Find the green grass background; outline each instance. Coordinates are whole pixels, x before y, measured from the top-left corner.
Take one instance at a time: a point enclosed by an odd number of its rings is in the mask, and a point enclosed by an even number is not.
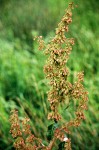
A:
[[[47,101],[47,95],[48,87],[47,82],[44,76],[43,69],[45,62],[46,58],[43,52],[37,50],[38,47],[36,42],[33,41],[33,37],[36,35],[43,35],[45,40],[48,41],[54,34],[55,29],[63,14],[65,9],[70,1],[68,0],[19,0],[21,1],[13,0],[0,0],[0,150],[13,150],[13,140],[10,134],[9,135],[10,125],[9,118],[11,109],[17,108],[19,112],[19,117],[22,118],[27,115],[30,117],[33,132],[39,137],[41,137],[45,142],[46,138],[47,126],[51,123],[47,121],[47,116],[49,108],[49,104]],[[73,10],[73,22],[70,26],[70,30],[67,36],[75,38],[75,44],[68,63],[68,67],[70,68],[71,78],[72,81],[75,81],[75,74],[83,69],[85,74],[84,81],[84,85],[89,93],[88,111],[85,112],[86,116],[86,119],[79,128],[72,129],[72,146],[73,150],[99,150],[99,0],[92,0],[88,1],[84,0],[75,0],[75,4],[79,6]],[[63,114],[65,118],[68,117],[72,118],[73,112],[70,112],[68,108]]]

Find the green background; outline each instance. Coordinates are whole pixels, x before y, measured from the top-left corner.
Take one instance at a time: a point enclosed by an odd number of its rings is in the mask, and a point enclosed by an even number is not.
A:
[[[44,76],[43,69],[45,62],[46,58],[43,52],[38,50],[37,43],[33,41],[33,37],[37,35],[43,35],[46,42],[52,37],[54,36],[54,32],[57,25],[64,13],[65,8],[68,6],[69,0],[0,0],[0,150],[13,150],[13,140],[10,134],[9,135],[10,125],[9,118],[11,109],[16,108],[18,109],[20,119],[27,115],[28,115],[31,120],[32,129],[35,135],[41,138],[45,141],[46,140],[47,126],[52,122],[48,122],[47,116],[49,109],[49,104],[47,101],[47,95],[48,87],[47,82]],[[99,150],[99,69],[99,7],[99,0],[75,0],[75,4],[79,6],[73,10],[73,22],[70,26],[69,30],[68,37],[75,37],[75,44],[69,60],[68,62],[68,66],[70,69],[71,78],[74,83],[75,79],[75,74],[80,71],[84,70],[85,77],[84,78],[84,85],[89,93],[88,111],[85,112],[86,116],[86,120],[82,123],[80,127],[72,130],[72,146],[73,150]],[[73,112],[68,109],[63,113],[65,118],[72,118]]]

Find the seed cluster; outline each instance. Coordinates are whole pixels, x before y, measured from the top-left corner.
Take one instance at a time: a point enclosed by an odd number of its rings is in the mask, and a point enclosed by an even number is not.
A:
[[[10,120],[11,124],[11,128],[10,133],[11,133],[13,138],[15,138],[14,147],[18,150],[36,150],[40,148],[41,148],[45,147],[42,145],[42,141],[38,138],[35,137],[32,133],[30,129],[30,125],[29,123],[30,119],[25,117],[21,122],[21,124],[18,118],[18,114],[17,110],[12,110],[11,113]]]
[[[47,46],[45,53],[49,55],[49,57],[46,64],[44,68],[44,73],[45,71],[46,76],[50,81],[51,88],[49,92],[48,93],[48,101],[50,102],[51,110],[52,112],[48,115],[48,119],[53,119],[57,121],[61,119],[61,117],[59,113],[58,112],[58,107],[60,103],[65,101],[67,95],[69,95],[72,88],[72,84],[71,83],[67,81],[67,79],[69,75],[69,71],[67,67],[66,66],[67,60],[68,62],[69,54],[70,54],[72,49],[72,45],[74,45],[74,39],[72,38],[66,38],[65,33],[68,32],[68,27],[69,25],[72,21],[72,5],[71,3],[66,11],[66,12],[61,21],[58,25],[58,28],[56,29],[56,33],[55,37],[51,40]]]
[[[10,132],[11,133],[13,138],[16,138],[17,136],[21,136],[22,134],[20,127],[18,115],[18,111],[16,110],[12,110],[11,113],[12,115],[10,117],[10,121],[11,125]]]
[[[19,150],[52,150],[57,140],[64,143],[65,141],[64,148],[64,149],[69,150],[71,150],[71,139],[66,136],[73,133],[70,131],[71,127],[78,127],[85,118],[84,114],[84,110],[87,110],[88,92],[84,89],[83,82],[84,73],[82,72],[78,73],[77,76],[77,81],[73,84],[68,81],[69,74],[69,70],[66,64],[69,58],[70,52],[71,54],[72,47],[74,44],[74,39],[72,38],[68,38],[64,35],[69,31],[68,25],[72,22],[72,15],[73,3],[71,3],[67,9],[66,8],[65,14],[62,19],[57,28],[56,29],[56,33],[54,38],[46,45],[44,43],[42,36],[34,38],[39,42],[39,50],[46,48],[45,49],[45,54],[49,56],[48,57],[46,64],[44,67],[44,71],[49,81],[50,89],[48,93],[48,100],[50,104],[50,107],[51,111],[48,115],[48,119],[50,119],[54,120],[55,125],[60,121],[61,121],[62,117],[60,114],[58,109],[60,104],[65,102],[66,100],[71,98],[75,101],[77,101],[77,104],[75,114],[75,118],[67,122],[62,125],[55,128],[53,132],[53,136],[52,136],[50,141],[47,146],[43,145],[41,140],[35,137],[32,133],[30,129],[29,119],[28,118],[24,118],[21,123],[21,128],[20,126],[20,122],[18,118],[18,114],[16,110],[12,110],[10,118],[11,126],[10,134],[11,133],[13,138],[16,138],[14,145],[15,148]]]
[[[48,119],[52,119],[56,122],[57,122],[62,119],[62,116],[59,114],[58,109],[60,103],[65,103],[63,102],[70,98],[71,98],[75,101],[78,101],[78,105],[75,114],[75,118],[71,120],[65,124],[61,127],[56,129],[54,136],[61,141],[64,141],[65,134],[71,134],[70,129],[70,127],[75,126],[73,127],[78,127],[85,118],[84,114],[84,110],[88,109],[87,108],[88,94],[87,90],[86,92],[82,83],[83,81],[84,73],[82,72],[78,73],[77,76],[77,81],[73,84],[68,81],[69,71],[69,70],[66,65],[67,62],[72,49],[72,45],[74,45],[74,39],[72,38],[67,38],[65,35],[66,31],[67,33],[69,29],[68,28],[69,25],[72,21],[72,5],[71,3],[66,11],[66,12],[61,21],[58,25],[58,28],[56,29],[56,33],[55,37],[51,40],[47,46],[46,51],[45,53],[49,56],[46,64],[44,68],[44,73],[45,71],[46,76],[49,80],[49,83],[51,87],[49,92],[48,93],[48,100],[50,103],[51,112],[48,115]],[[71,143],[69,138],[67,143],[67,140],[66,143],[66,149],[71,150]]]

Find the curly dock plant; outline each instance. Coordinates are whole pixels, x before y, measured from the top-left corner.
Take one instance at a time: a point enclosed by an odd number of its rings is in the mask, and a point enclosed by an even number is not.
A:
[[[52,120],[55,122],[49,126],[48,127],[48,133],[47,138],[48,140],[46,145],[43,144],[43,141],[34,135],[32,133],[30,129],[29,120],[28,118],[23,119],[20,126],[20,121],[18,118],[18,112],[15,110],[11,111],[10,121],[11,123],[11,128],[10,132],[11,132],[13,138],[15,138],[14,147],[18,150],[50,150],[55,149],[56,145],[58,145],[56,149],[63,150],[71,150],[71,139],[69,138],[72,133],[71,131],[71,127],[78,127],[85,118],[84,114],[84,110],[88,109],[86,104],[88,100],[88,94],[86,90],[84,88],[82,83],[84,74],[83,72],[78,73],[77,76],[77,81],[73,84],[68,81],[69,74],[69,70],[66,65],[67,62],[72,49],[72,45],[74,45],[74,39],[72,38],[68,38],[64,35],[68,32],[68,27],[69,25],[72,21],[72,15],[73,3],[71,3],[65,11],[65,15],[63,17],[61,21],[56,29],[56,33],[54,38],[46,45],[44,43],[41,36],[39,37],[35,37],[38,39],[39,45],[39,50],[44,49],[45,47],[45,52],[48,56],[48,58],[45,66],[44,67],[44,71],[46,75],[46,78],[48,78],[50,86],[50,89],[48,93],[48,100],[50,104],[50,112],[48,115],[48,119]],[[62,117],[59,110],[60,105],[65,103],[67,100],[70,104],[71,99],[75,101],[77,101],[77,105],[75,113],[75,118],[64,123],[60,123],[62,122]]]

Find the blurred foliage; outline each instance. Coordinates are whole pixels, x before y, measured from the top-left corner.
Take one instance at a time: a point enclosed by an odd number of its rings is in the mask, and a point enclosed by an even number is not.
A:
[[[46,92],[48,89],[47,82],[44,76],[43,71],[43,67],[45,63],[45,57],[42,51],[37,51],[37,46],[36,42],[33,42],[33,36],[42,34],[47,42],[54,34],[53,32],[63,14],[65,9],[68,4],[69,0],[65,1],[56,0],[50,1],[52,0],[19,0],[21,1],[13,0],[0,0],[0,150],[13,150],[11,134],[10,136],[9,132],[10,127],[9,120],[10,110],[13,108],[17,108],[19,111],[19,116],[23,118],[26,114],[31,118],[31,122],[33,133],[41,137],[45,140],[46,133],[48,124],[47,118],[47,114],[49,107],[47,100]],[[84,83],[86,88],[89,92],[89,105],[88,110],[86,113],[86,121],[82,123],[82,127],[73,130],[72,141],[72,145],[73,149],[78,150],[95,150],[99,149],[99,95],[99,69],[99,30],[98,26],[99,22],[99,11],[98,7],[99,5],[99,1],[95,0],[86,1],[82,0],[79,2],[75,0],[75,4],[79,6],[74,10],[73,19],[73,23],[70,28],[70,31],[67,36],[74,37],[75,39],[75,44],[71,55],[68,63],[68,67],[70,68],[71,77],[70,80],[75,81],[75,74],[79,71],[84,70],[85,74],[85,79]],[[61,112],[63,112],[64,119],[72,118],[72,114],[70,108],[68,108]]]

